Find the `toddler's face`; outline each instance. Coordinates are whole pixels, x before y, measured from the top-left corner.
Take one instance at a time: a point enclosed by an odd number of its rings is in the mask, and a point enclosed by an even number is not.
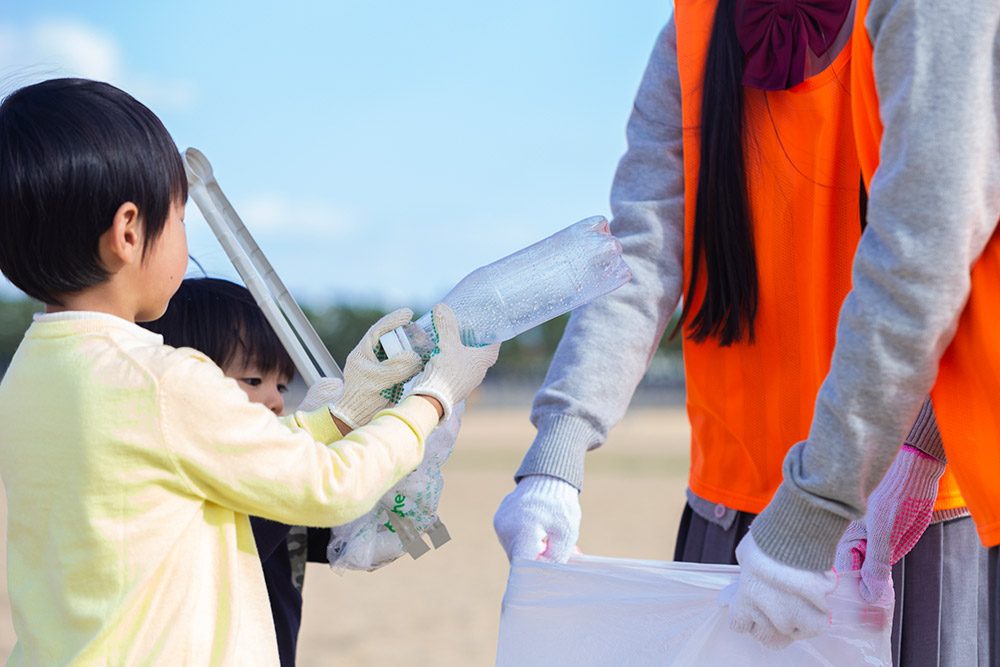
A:
[[[245,365],[239,361],[234,361],[223,368],[224,374],[236,380],[247,395],[251,402],[259,403],[266,406],[277,415],[282,415],[284,411],[284,400],[283,396],[291,379],[275,371],[264,373],[252,365]]]

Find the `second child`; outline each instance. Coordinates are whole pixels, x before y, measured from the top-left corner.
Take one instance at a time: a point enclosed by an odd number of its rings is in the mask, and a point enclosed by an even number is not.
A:
[[[163,336],[164,343],[173,347],[193,348],[205,354],[246,393],[251,402],[262,404],[279,416],[285,413],[285,393],[295,374],[293,362],[247,288],[227,280],[214,278],[186,278],[173,296],[163,317],[142,326]],[[281,666],[294,666],[303,602],[302,591],[306,560],[327,563],[326,550],[331,536],[328,528],[292,526],[251,515],[250,520],[268,594]],[[372,386],[370,391],[345,403],[341,400],[334,410],[348,423],[366,424],[375,412],[390,406],[377,387]],[[376,323],[359,344],[352,361],[374,347],[373,332],[383,331],[410,318],[406,310],[391,313]],[[312,387],[301,407],[326,403],[324,397],[340,396],[341,381],[324,379]],[[353,388],[370,386],[357,378],[358,364],[349,362],[345,369],[347,385]],[[439,437],[439,430],[429,437]]]

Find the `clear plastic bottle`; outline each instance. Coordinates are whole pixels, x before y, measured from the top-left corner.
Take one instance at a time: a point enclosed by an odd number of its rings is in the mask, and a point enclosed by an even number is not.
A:
[[[463,343],[470,346],[480,346],[508,340],[534,327],[582,305],[621,286],[631,279],[631,271],[624,261],[620,242],[611,235],[607,219],[599,216],[582,220],[543,240],[495,262],[475,270],[458,283],[442,300],[453,309],[460,326]],[[427,359],[434,348],[431,314],[426,312],[421,318],[382,337],[381,342],[388,357],[410,348]]]

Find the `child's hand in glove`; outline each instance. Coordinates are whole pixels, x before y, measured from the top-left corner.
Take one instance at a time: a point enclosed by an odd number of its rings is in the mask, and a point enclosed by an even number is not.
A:
[[[301,403],[297,406],[296,411],[309,412],[319,409],[321,407],[328,406],[336,403],[343,393],[344,387],[344,382],[339,378],[324,378],[319,379],[316,383],[309,387],[307,392]]]
[[[376,358],[375,350],[381,336],[412,321],[412,311],[404,308],[385,315],[372,326],[347,358],[344,369],[344,390],[342,395],[330,408],[331,414],[353,429],[368,423],[376,413],[390,405],[383,390],[408,380],[420,371],[422,362],[415,352],[405,352],[383,362]]]
[[[444,412],[443,419],[448,419],[452,413],[453,406],[466,398],[483,380],[487,371],[497,361],[499,344],[482,347],[468,347],[462,344],[458,323],[452,310],[443,303],[435,306],[432,312],[432,320],[436,335],[439,352],[428,361],[423,372],[415,381],[411,394],[426,396],[438,400]]]

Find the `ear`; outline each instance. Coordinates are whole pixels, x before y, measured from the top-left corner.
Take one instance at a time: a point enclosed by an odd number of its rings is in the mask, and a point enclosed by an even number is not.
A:
[[[139,216],[138,207],[132,202],[125,202],[119,207],[114,216],[111,225],[99,238],[99,256],[106,270],[116,272],[128,264],[138,264],[142,260],[143,240],[143,231]]]

